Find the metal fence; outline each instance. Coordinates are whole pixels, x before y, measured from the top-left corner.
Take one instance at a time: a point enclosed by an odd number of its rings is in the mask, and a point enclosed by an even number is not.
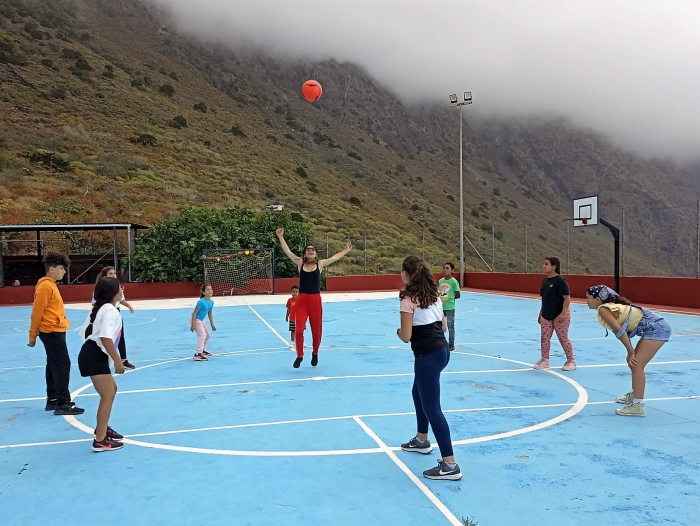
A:
[[[524,220],[491,222],[487,219],[465,216],[465,265],[466,271],[540,273],[544,257],[555,256],[561,260],[563,274],[612,274],[614,262],[614,240],[607,228],[601,225],[576,227],[560,218],[531,216]],[[693,207],[684,210],[652,209],[615,210],[603,217],[620,229],[621,245],[621,275],[700,277],[700,200]],[[420,255],[437,267],[450,260],[459,268],[459,225],[452,225],[444,233],[417,228],[420,241],[408,246],[397,247],[385,236],[379,236],[369,232],[354,240],[354,250],[349,256],[329,269],[329,274],[371,274],[398,272],[402,259],[409,254]],[[317,236],[314,241],[322,257],[327,257],[343,249],[343,244],[327,235]]]

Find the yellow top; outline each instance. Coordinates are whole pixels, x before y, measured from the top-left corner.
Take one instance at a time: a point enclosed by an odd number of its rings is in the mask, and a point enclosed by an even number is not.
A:
[[[29,334],[31,342],[35,342],[38,332],[66,332],[70,325],[65,313],[63,301],[57,286],[53,279],[45,277],[38,281],[35,291]]]
[[[632,333],[637,327],[643,316],[643,312],[641,308],[614,303],[606,303],[598,306],[598,321],[600,325],[609,330],[614,330],[609,326],[607,325],[601,316],[599,311],[601,307],[607,308],[614,313],[619,313],[618,320],[621,327],[629,315],[630,318],[627,330],[628,333]]]

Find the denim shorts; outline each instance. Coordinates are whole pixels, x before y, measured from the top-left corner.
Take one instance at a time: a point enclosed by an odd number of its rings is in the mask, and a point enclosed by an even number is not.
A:
[[[629,337],[637,336],[644,340],[669,341],[672,333],[671,327],[664,318],[653,312],[643,308],[643,316],[634,332]]]

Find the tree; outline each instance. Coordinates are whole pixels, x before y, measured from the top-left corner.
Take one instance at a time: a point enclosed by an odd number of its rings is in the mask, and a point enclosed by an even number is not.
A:
[[[293,252],[301,254],[307,240],[313,238],[310,227],[294,220],[288,211],[274,212],[267,210],[257,214],[250,208],[233,207],[223,210],[208,208],[189,208],[182,211],[179,217],[159,222],[138,237],[131,264],[138,274],[141,281],[190,281],[201,282],[203,277],[201,257],[203,249],[232,249],[236,248],[251,249],[275,247],[275,277],[292,277],[298,274],[297,266],[285,256],[275,235],[275,230],[280,227],[285,228],[285,238]]]

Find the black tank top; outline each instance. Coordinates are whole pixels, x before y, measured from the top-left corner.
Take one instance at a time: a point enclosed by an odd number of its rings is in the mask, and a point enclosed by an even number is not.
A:
[[[308,272],[303,269],[303,264],[300,269],[299,276],[299,293],[310,294],[320,294],[320,284],[321,278],[318,263],[316,263],[316,268],[314,271]]]

